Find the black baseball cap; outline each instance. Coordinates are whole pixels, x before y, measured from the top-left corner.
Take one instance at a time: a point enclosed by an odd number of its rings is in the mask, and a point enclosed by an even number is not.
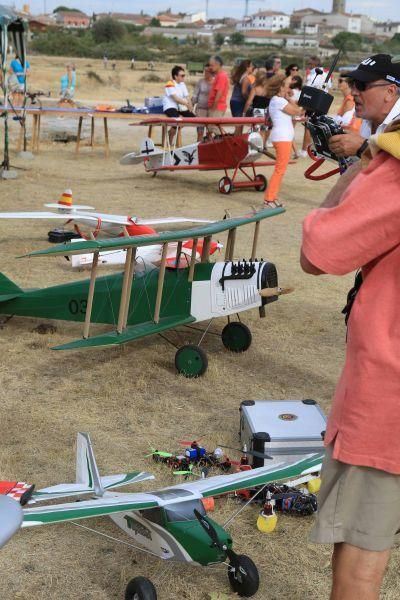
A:
[[[387,54],[377,54],[363,60],[353,72],[346,73],[346,77],[363,82],[370,82],[383,79],[393,83],[400,87],[400,62],[394,62],[391,55]]]

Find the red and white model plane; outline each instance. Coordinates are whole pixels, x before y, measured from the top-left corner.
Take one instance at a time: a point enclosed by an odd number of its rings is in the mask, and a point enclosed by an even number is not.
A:
[[[269,155],[264,149],[263,139],[258,129],[265,124],[265,117],[221,118],[211,118],[189,117],[187,118],[157,118],[147,119],[133,125],[144,125],[149,127],[158,126],[162,128],[163,147],[157,147],[152,139],[148,137],[143,140],[139,153],[133,152],[122,157],[120,163],[126,165],[144,163],[145,170],[155,174],[160,171],[174,171],[197,170],[203,171],[220,170],[225,171],[225,176],[219,180],[218,187],[220,193],[229,194],[232,190],[246,188],[254,188],[258,191],[264,191],[267,186],[267,181],[264,175],[256,172],[256,167],[275,165],[275,160],[259,160]],[[182,129],[189,126],[200,128],[212,128],[213,132],[219,132],[213,138],[211,134],[206,135],[203,141],[181,146],[179,144]],[[224,130],[228,126],[243,127],[248,125],[249,131],[245,133],[228,133]],[[170,143],[167,131],[168,127],[175,127],[176,131],[173,143]],[[243,175],[244,179],[238,180],[239,175]]]

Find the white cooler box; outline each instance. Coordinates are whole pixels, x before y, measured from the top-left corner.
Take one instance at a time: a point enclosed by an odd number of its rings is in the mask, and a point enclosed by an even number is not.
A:
[[[242,448],[245,444],[247,449],[267,454],[274,460],[257,457],[253,457],[251,462],[253,467],[272,465],[274,461],[294,461],[309,453],[324,451],[323,441],[326,428],[326,417],[316,401],[308,399],[306,400],[293,400],[277,401],[263,400],[259,401],[249,400],[243,401],[240,406],[240,436]]]

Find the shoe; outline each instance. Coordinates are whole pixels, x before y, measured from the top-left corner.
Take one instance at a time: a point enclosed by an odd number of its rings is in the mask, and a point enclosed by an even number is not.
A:
[[[264,207],[267,208],[272,208],[283,207],[283,204],[278,201],[279,200],[270,201],[264,200]]]
[[[298,157],[304,158],[308,156],[308,152],[304,150],[300,150],[298,153]]]

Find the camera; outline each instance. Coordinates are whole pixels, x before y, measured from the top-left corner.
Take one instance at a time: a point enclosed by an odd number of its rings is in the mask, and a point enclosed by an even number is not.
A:
[[[340,163],[344,160],[340,158],[329,149],[329,138],[334,135],[343,134],[343,130],[332,117],[326,116],[333,101],[333,96],[325,91],[311,86],[304,86],[298,101],[299,105],[306,109],[306,115],[307,119],[305,125],[310,132],[312,139],[315,152],[318,156],[332,160]]]

